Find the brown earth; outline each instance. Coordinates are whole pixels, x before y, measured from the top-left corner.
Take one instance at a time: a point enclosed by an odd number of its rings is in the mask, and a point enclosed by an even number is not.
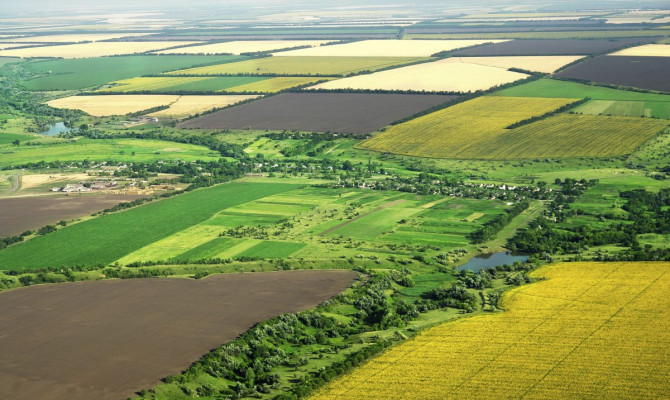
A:
[[[625,46],[641,43],[648,43],[651,41],[647,38],[635,38],[633,39],[621,39],[617,40],[603,39],[582,40],[572,39],[561,40],[547,39],[530,39],[516,40],[471,48],[458,51],[453,54],[456,56],[517,56],[550,55],[586,55],[615,50]]]
[[[202,280],[178,279],[158,279],[116,280],[70,283],[29,287],[0,293],[0,347],[2,351],[0,366],[0,398],[16,400],[123,400],[142,389],[158,384],[161,378],[179,373],[204,354],[247,330],[256,323],[282,313],[292,313],[311,308],[342,291],[352,283],[356,274],[350,271],[289,271],[281,272],[214,275]]]
[[[60,194],[56,196],[22,197],[16,197],[0,198],[0,237],[16,235],[31,229],[37,229],[48,224],[54,224],[61,220],[70,220],[91,214],[106,209],[123,202],[129,202],[145,196],[121,195],[84,195],[72,194],[68,196]]]

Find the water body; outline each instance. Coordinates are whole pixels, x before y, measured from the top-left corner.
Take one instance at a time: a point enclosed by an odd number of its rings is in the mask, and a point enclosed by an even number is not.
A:
[[[39,133],[41,134],[50,136],[54,136],[61,133],[69,132],[73,129],[66,126],[65,126],[64,122],[58,122],[52,125],[51,125],[47,131],[41,132]]]
[[[500,252],[488,254],[484,254],[473,258],[463,265],[458,268],[459,271],[465,270],[469,270],[474,272],[478,272],[482,269],[494,268],[498,266],[507,265],[511,265],[517,261],[523,262],[529,258],[529,256],[507,251],[509,252]]]

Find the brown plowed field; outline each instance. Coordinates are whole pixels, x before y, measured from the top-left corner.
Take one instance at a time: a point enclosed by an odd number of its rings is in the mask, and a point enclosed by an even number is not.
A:
[[[202,280],[166,279],[110,280],[27,287],[0,293],[0,347],[2,351],[0,366],[0,398],[16,400],[121,400],[131,396],[137,391],[157,384],[162,377],[179,373],[208,351],[236,337],[258,322],[282,313],[291,313],[310,308],[342,291],[354,281],[355,273],[348,271],[292,271],[282,272],[217,275]]]
[[[270,97],[224,110],[182,123],[183,128],[232,129],[287,130],[365,134],[379,129],[395,121],[415,114],[437,105],[456,99],[458,96],[438,95],[376,94],[358,93],[288,93]]]
[[[578,64],[556,74],[558,77],[588,81],[605,84],[624,86],[670,92],[670,79],[668,79],[670,68],[670,57],[646,57],[624,56],[600,56]]]
[[[605,52],[617,49],[627,45],[639,43],[647,43],[650,41],[646,38],[640,39],[634,39],[604,40],[544,40],[540,39],[516,40],[482,46],[462,50],[455,52],[455,56],[511,56],[534,55],[586,55]]]
[[[0,237],[17,235],[27,230],[39,228],[48,224],[54,224],[61,220],[70,220],[84,216],[106,209],[123,202],[129,202],[143,196],[119,195],[85,195],[81,196],[74,194],[67,196],[61,194],[57,196],[29,197],[13,197],[0,199]]]

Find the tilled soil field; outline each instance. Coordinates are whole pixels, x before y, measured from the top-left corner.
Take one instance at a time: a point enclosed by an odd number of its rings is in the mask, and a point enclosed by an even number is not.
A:
[[[168,279],[107,280],[27,287],[0,293],[0,346],[3,350],[0,366],[0,398],[16,400],[119,400],[131,397],[136,391],[156,385],[162,377],[179,373],[204,354],[247,330],[256,323],[282,313],[292,313],[311,308],[342,291],[352,283],[356,274],[350,271],[289,271],[281,272],[216,275],[202,280]]]
[[[629,45],[640,43],[647,43],[651,40],[644,38],[634,38],[630,39],[608,40],[572,40],[568,39],[564,40],[554,40],[532,39],[516,40],[476,47],[455,52],[455,56],[513,56],[536,55],[587,55],[611,51]]]

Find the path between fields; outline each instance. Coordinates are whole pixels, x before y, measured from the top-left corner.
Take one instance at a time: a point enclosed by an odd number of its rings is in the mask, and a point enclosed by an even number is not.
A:
[[[393,201],[384,204],[366,213],[357,216],[347,221],[337,225],[322,232],[318,235],[323,236],[354,222],[364,217],[377,212],[383,209],[399,204],[403,203],[407,201],[406,199],[401,199]]]
[[[20,189],[21,177],[19,173],[15,173],[13,178],[12,181],[12,187],[9,191],[9,193],[13,193],[18,191]]]
[[[536,219],[545,208],[545,202],[537,200],[539,201],[532,201],[530,207],[512,220],[496,237],[483,245],[483,246],[488,247],[488,252],[495,248],[502,248],[507,242],[507,240],[513,237],[519,229],[526,227],[530,222]]]

